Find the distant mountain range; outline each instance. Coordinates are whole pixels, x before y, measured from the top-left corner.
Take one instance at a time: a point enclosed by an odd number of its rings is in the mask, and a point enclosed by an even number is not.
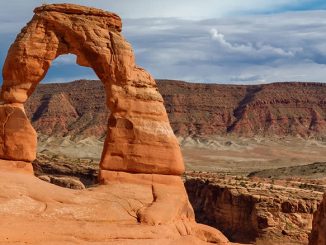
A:
[[[326,84],[320,83],[278,83],[259,85],[230,85],[191,83],[181,81],[163,80],[157,80],[159,90],[163,96],[172,127],[178,136],[209,137],[216,135],[230,135],[250,137],[255,136],[277,137],[290,136],[295,136],[321,138],[326,138]],[[101,82],[96,80],[80,80],[68,83],[52,84],[40,84],[25,106],[28,115],[37,131],[42,135],[55,136],[74,136],[82,137],[94,136],[98,138],[104,138],[106,131],[109,112],[105,105],[105,94]]]

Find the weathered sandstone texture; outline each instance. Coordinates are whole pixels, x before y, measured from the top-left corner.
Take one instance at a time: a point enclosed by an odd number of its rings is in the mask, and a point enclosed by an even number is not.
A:
[[[122,23],[119,17],[115,14],[96,9],[70,4],[52,4],[36,8],[34,17],[20,33],[10,48],[3,69],[3,83],[1,94],[0,120],[2,127],[0,157],[0,194],[0,242],[39,244],[68,244],[72,242],[79,244],[108,244],[112,243],[117,244],[204,244],[209,241],[218,244],[229,244],[228,239],[216,229],[195,223],[193,211],[180,176],[184,171],[184,165],[178,142],[172,130],[163,104],[163,100],[152,77],[143,69],[136,66],[133,52],[130,44],[126,42],[121,34]],[[69,192],[56,188],[45,182],[41,183],[34,176],[10,173],[14,168],[18,172],[30,172],[30,162],[35,159],[36,145],[36,134],[26,117],[23,105],[46,74],[53,60],[61,54],[75,53],[79,65],[91,67],[103,83],[106,96],[106,104],[111,112],[107,126],[108,130],[101,159],[99,178],[100,182],[107,185],[96,190],[83,192]],[[49,182],[55,182],[72,187],[83,189],[83,185],[75,181],[59,178],[54,179]],[[74,108],[67,106],[65,113],[75,116],[79,114]],[[69,100],[62,94],[55,99],[59,102]],[[48,181],[50,177],[43,176],[44,180]]]
[[[23,106],[12,104],[6,104],[4,105],[0,105],[0,125],[1,129],[0,140],[0,159],[4,159],[11,160],[31,162],[36,158],[36,152],[37,138],[36,133],[29,120],[25,114]]]
[[[22,30],[10,48],[3,69],[3,84],[1,94],[1,101],[7,106],[14,104],[23,104],[33,92],[38,84],[46,74],[53,60],[60,55],[71,53],[77,56],[76,62],[80,65],[92,68],[104,84],[106,96],[106,104],[111,113],[107,126],[108,130],[100,166],[102,170],[121,171],[140,173],[147,173],[181,175],[184,170],[184,166],[178,143],[171,128],[163,103],[162,97],[158,91],[155,81],[145,70],[137,66],[131,46],[121,35],[122,24],[120,18],[115,14],[95,9],[67,4],[53,5],[45,5],[34,10],[35,14],[32,20]],[[33,151],[30,151],[30,155],[23,160],[33,160]],[[67,108],[69,114],[78,115],[72,108]],[[64,95],[59,95],[58,102],[66,99]],[[12,148],[5,146],[4,152],[9,152]],[[17,155],[8,159],[17,159]]]
[[[308,244],[308,237],[312,227],[313,214],[317,209],[318,204],[322,198],[322,193],[309,190],[304,190],[297,188],[286,187],[275,184],[264,183],[264,180],[255,179],[255,180],[236,178],[222,178],[218,175],[210,173],[192,173],[188,173],[185,185],[191,202],[194,208],[197,221],[217,228],[223,232],[230,240],[234,242],[277,245],[282,244],[301,245]],[[320,208],[318,218],[313,222],[317,228],[315,233],[319,235],[319,239],[323,239],[325,234],[325,227],[323,227],[325,219],[322,208]],[[320,245],[325,243],[313,243]]]
[[[326,85],[322,83],[303,83],[297,82],[277,83],[258,85],[230,85],[208,84],[191,84],[183,82],[165,81],[159,84],[160,91],[164,96],[166,108],[169,115],[171,124],[177,135],[203,136],[228,134],[248,137],[256,135],[269,137],[274,136],[282,137],[287,136],[316,137],[326,137]]]
[[[0,244],[34,244],[43,245],[54,244],[69,245],[73,244],[84,245],[96,244],[101,245],[113,244],[118,245],[197,245],[212,244],[225,245],[230,244],[224,236],[216,229],[188,221],[193,219],[193,214],[186,204],[188,200],[185,193],[179,193],[183,187],[176,176],[169,176],[166,180],[159,176],[154,177],[155,181],[143,176],[136,181],[137,177],[132,174],[125,173],[121,175],[113,174],[113,178],[109,185],[81,190],[72,190],[50,184],[33,176],[10,171],[0,171]],[[162,215],[168,206],[160,206],[160,199],[171,194],[167,205],[176,205],[170,211],[169,216]],[[145,219],[149,223],[161,223],[158,225],[151,225],[138,222]],[[167,186],[173,186],[173,190],[167,190]],[[151,219],[153,212],[157,220]],[[169,179],[170,184],[163,184]],[[180,207],[177,202],[182,203]]]
[[[322,245],[326,244],[326,194],[325,192],[323,200],[320,205],[317,212],[314,213],[313,224],[313,228],[311,233],[309,237],[309,245]]]

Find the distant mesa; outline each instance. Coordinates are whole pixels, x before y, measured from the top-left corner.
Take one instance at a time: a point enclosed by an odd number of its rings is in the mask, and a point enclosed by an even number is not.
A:
[[[319,207],[318,211],[314,213],[313,226],[313,228],[309,238],[309,245],[317,245],[326,244],[326,194],[325,192],[323,200],[319,206]]]
[[[290,137],[315,138],[321,140],[326,138],[326,84],[320,83],[300,83],[288,82],[258,85],[229,85],[196,83],[198,84],[169,80],[156,80],[158,88],[164,99],[164,105],[167,111],[170,123],[175,134],[180,137],[205,138],[212,138],[216,136],[257,137],[275,137],[279,138]],[[61,84],[40,84],[25,105],[26,112],[37,132],[43,135],[56,137],[67,136],[74,138],[86,138],[92,136],[101,139],[106,136],[107,128],[107,122],[110,112],[102,101],[106,99],[103,85],[100,81],[90,80],[80,80],[69,83]]]

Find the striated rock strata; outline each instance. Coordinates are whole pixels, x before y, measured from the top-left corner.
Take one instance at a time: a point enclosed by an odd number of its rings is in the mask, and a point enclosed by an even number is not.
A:
[[[67,5],[45,5],[35,9],[35,16],[20,33],[10,48],[3,69],[3,83],[1,93],[1,99],[6,105],[16,103],[23,104],[33,92],[38,84],[44,77],[54,59],[63,54],[72,53],[77,56],[76,62],[80,65],[92,68],[104,84],[107,99],[106,104],[111,113],[107,126],[108,131],[100,165],[102,170],[115,170],[120,171],[180,175],[184,170],[183,161],[177,141],[170,126],[168,118],[163,104],[163,100],[152,77],[144,70],[136,65],[133,51],[130,45],[121,34],[122,23],[119,17],[115,14],[98,10],[66,4]],[[73,109],[68,107],[66,113],[77,116]],[[66,100],[63,94],[58,100]]]
[[[164,178],[159,175],[154,176],[152,181],[150,175],[137,176],[127,173],[115,174],[109,185],[83,190],[73,190],[60,187],[47,183],[31,175],[22,174],[1,170],[0,175],[0,189],[1,193],[0,206],[0,244],[11,244],[15,245],[28,244],[46,245],[51,244],[72,244],[87,245],[92,244],[105,245],[109,244],[120,245],[130,245],[134,244],[147,245],[153,244],[162,245],[170,244],[174,245],[196,245],[213,244],[228,245],[227,239],[218,231],[210,227],[190,222],[194,214],[187,204],[188,199],[177,176],[168,176]],[[169,209],[169,205],[173,205],[173,209]],[[139,221],[147,221],[148,225]],[[168,215],[163,214],[168,210]]]
[[[215,135],[254,136],[274,136],[278,137],[293,136],[325,138],[326,134],[326,103],[325,99],[326,89],[325,83],[279,83],[260,85],[246,85],[197,84],[175,81],[157,80],[158,88],[164,99],[164,103],[174,132],[179,136],[205,137],[209,138]],[[88,137],[93,135],[99,138],[105,138],[108,113],[105,105],[101,103],[106,97],[100,81],[81,80],[65,84],[41,84],[26,104],[27,113],[37,131],[48,136],[59,136]],[[61,101],[59,108],[57,101]]]

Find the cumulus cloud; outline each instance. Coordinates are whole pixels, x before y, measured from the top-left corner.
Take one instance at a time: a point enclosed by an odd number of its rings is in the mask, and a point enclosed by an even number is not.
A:
[[[326,49],[324,33],[326,32],[326,11],[309,11],[305,12],[284,13],[271,15],[244,16],[233,18],[228,17],[217,19],[211,19],[194,21],[175,19],[142,19],[135,22],[127,20],[125,34],[134,47],[136,52],[137,62],[153,73],[155,77],[187,80],[194,81],[234,83],[249,83],[283,81],[318,81],[323,82],[326,74]],[[155,30],[150,28],[155,21]],[[136,26],[143,26],[137,29]]]
[[[214,28],[210,29],[211,38],[219,43],[222,47],[228,49],[232,51],[253,55],[256,53],[263,55],[273,54],[283,56],[294,56],[294,52],[290,51],[283,50],[282,48],[274,47],[270,45],[259,42],[253,44],[253,43],[248,42],[244,44],[234,43],[229,42],[225,40],[225,36],[216,29]]]

